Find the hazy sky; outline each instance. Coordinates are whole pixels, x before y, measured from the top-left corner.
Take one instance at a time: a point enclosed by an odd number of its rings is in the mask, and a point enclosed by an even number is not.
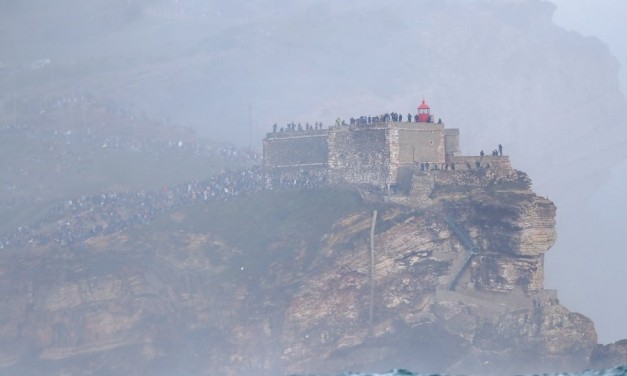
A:
[[[554,22],[565,28],[587,36],[596,36],[608,45],[612,54],[620,60],[623,67],[621,71],[621,86],[623,93],[627,93],[627,71],[624,67],[627,63],[627,0],[549,0],[558,6],[554,16]]]
[[[3,50],[0,61],[10,66],[13,55],[22,64],[50,57],[55,61],[68,54],[67,60],[102,61],[122,77],[124,85],[94,84],[95,90],[107,90],[121,101],[133,97],[138,108],[150,102],[157,105],[145,111],[152,116],[168,116],[183,124],[195,118],[204,123],[212,113],[198,108],[220,109],[220,120],[229,126],[210,128],[212,136],[248,131],[246,111],[250,102],[242,93],[253,96],[252,115],[264,121],[255,137],[270,129],[272,122],[304,119],[328,121],[321,115],[341,116],[365,113],[370,108],[401,108],[405,100],[415,101],[426,93],[433,108],[443,112],[444,120],[461,129],[464,148],[475,131],[475,140],[491,139],[500,117],[489,126],[470,128],[465,117],[445,116],[455,104],[468,105],[459,111],[490,100],[490,90],[468,100],[465,90],[478,86],[454,74],[466,71],[464,67],[441,73],[437,80],[416,81],[411,86],[397,79],[420,69],[436,68],[417,54],[405,64],[396,65],[386,56],[404,50],[407,37],[418,39],[420,29],[404,28],[404,23],[394,20],[398,15],[394,8],[403,2],[360,1],[359,17],[341,18],[343,3],[320,2],[310,10],[331,22],[315,28],[299,27],[312,16],[302,11],[307,2],[286,2],[276,9],[264,9],[255,2],[231,1],[216,2],[188,1],[206,7],[220,2],[223,7],[211,21],[217,25],[191,20],[184,22],[162,21],[157,17],[115,18],[102,11],[95,17],[82,17],[81,9],[107,2],[74,2],[77,9],[68,10],[42,1],[29,18],[2,19],[12,4],[17,8],[21,1],[0,0],[0,20],[12,33],[0,33],[0,42],[16,40],[33,48]],[[558,289],[562,303],[571,310],[581,312],[594,320],[601,343],[627,338],[627,303],[623,270],[627,262],[627,243],[623,234],[627,216],[627,199],[623,193],[627,183],[627,161],[609,161],[597,169],[609,174],[601,187],[587,197],[577,197],[574,206],[563,205],[557,197],[551,197],[558,205],[558,244],[547,254],[546,287]],[[614,56],[627,67],[627,0],[549,0],[557,6],[553,21],[564,28],[605,42]],[[526,68],[516,64],[490,64],[493,58],[520,58],[526,49],[507,51],[502,55],[490,53],[491,49],[479,42],[476,47],[488,52],[485,61],[479,53],[473,61],[475,67],[496,67],[505,72],[542,72],[541,67]],[[515,141],[524,146],[525,132],[519,131],[504,142],[515,166],[529,172],[537,187],[543,180],[525,169],[526,151],[514,152]],[[381,4],[390,9],[382,24],[396,26],[381,32],[373,27],[366,38],[353,31],[372,14],[381,15]],[[64,21],[32,32],[31,28],[41,19],[49,19],[51,14]],[[153,52],[179,49],[184,53],[182,60],[169,60]],[[358,59],[372,44],[384,47],[383,53],[368,54],[368,59]],[[391,82],[388,86],[370,81],[370,72],[376,72]],[[627,93],[627,68],[620,73],[623,93]],[[268,24],[277,24],[284,35],[274,35]],[[496,87],[489,74],[480,71],[476,74]],[[582,57],[579,53],[586,49],[571,47],[571,56]],[[579,154],[580,141],[574,134],[574,153]],[[141,79],[155,73],[160,72],[159,80]],[[149,64],[133,64],[136,55],[140,63],[148,55]],[[515,46],[515,38],[504,34],[503,39]],[[500,25],[501,18],[493,17],[490,27]],[[455,58],[443,62],[456,69]],[[350,45],[349,53],[335,54],[346,46]],[[51,83],[62,82],[58,71]],[[228,119],[230,112],[237,114],[237,122]],[[519,13],[511,16],[512,21],[526,16]],[[476,35],[490,35],[490,31],[481,29]],[[386,75],[391,66],[402,70]],[[577,94],[587,90],[578,82]],[[162,2],[176,9],[176,1]],[[66,31],[65,24],[73,24],[72,33]],[[283,79],[277,90],[274,79]],[[459,15],[451,15],[450,20],[461,20]],[[435,56],[452,57],[456,55],[442,53]],[[425,50],[438,52],[425,43]],[[222,27],[231,33],[223,37]],[[350,113],[337,113],[342,109],[350,109]],[[440,40],[445,43],[455,41],[451,38]],[[563,230],[586,229],[575,233]],[[544,184],[559,184],[551,179]],[[479,151],[476,143],[470,150]],[[582,84],[588,78],[582,73]],[[121,57],[109,60],[108,55]],[[320,80],[312,83],[310,76]],[[531,36],[527,42],[537,41]]]
[[[577,213],[579,217],[585,212],[586,218],[578,218],[563,210],[557,221],[583,221],[587,223],[588,232],[566,238],[558,236],[558,243],[553,251],[547,254],[546,284],[548,288],[557,288],[562,302],[570,309],[583,313],[594,320],[600,342],[605,343],[627,338],[627,293],[625,289],[624,268],[627,263],[627,243],[624,232],[627,221],[627,199],[623,193],[627,184],[627,161],[623,161],[611,168],[609,180],[591,197],[582,201],[581,212]],[[611,52],[621,63],[621,87],[623,94],[627,93],[627,0],[550,0],[558,7],[553,17],[556,24],[584,35],[597,37],[607,44]],[[583,253],[574,253],[568,265],[555,263],[556,259],[565,259],[556,253],[569,251],[576,248],[589,252],[589,257],[583,257]]]

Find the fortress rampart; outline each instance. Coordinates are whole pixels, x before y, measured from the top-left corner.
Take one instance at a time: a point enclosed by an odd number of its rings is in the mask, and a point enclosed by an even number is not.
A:
[[[280,132],[268,133],[263,142],[264,158],[264,167],[268,169],[272,169],[288,167],[301,167],[326,166],[328,158],[327,130],[312,130],[314,131],[292,132]]]
[[[511,170],[511,165],[507,156],[502,156],[502,146],[490,156],[459,156],[459,129],[447,129],[441,120],[434,124],[429,106],[423,101],[416,115],[404,118],[395,113],[372,117],[351,118],[350,125],[338,120],[335,126],[325,129],[307,126],[303,130],[300,125],[288,124],[287,131],[282,128],[278,133],[276,124],[273,132],[268,133],[263,142],[264,169],[275,172],[287,171],[294,168],[302,172],[310,171],[318,177],[323,169],[326,180],[332,184],[365,184],[385,188],[397,187],[415,179],[409,178],[416,172],[438,171],[444,173],[449,173],[483,169],[502,170]]]
[[[432,204],[432,201],[440,196],[463,194],[463,192],[441,192],[434,188],[438,186],[457,187],[485,187],[494,182],[513,184],[528,184],[522,178],[526,176],[511,168],[503,168],[509,164],[509,157],[499,157],[508,159],[506,163],[494,167],[486,165],[475,169],[475,164],[470,164],[473,168],[469,169],[463,168],[452,170],[450,166],[448,170],[442,168],[425,170],[415,166],[407,166],[399,168],[398,179],[394,189],[397,194],[387,196],[385,201],[416,207],[426,207]]]
[[[449,163],[454,163],[456,170],[468,170],[480,168],[489,168],[507,170],[511,170],[512,167],[508,156],[456,156],[449,158]]]
[[[390,128],[383,126],[373,126],[365,127],[352,125],[336,127],[329,130],[328,142],[329,146],[329,180],[333,183],[368,184],[385,185],[390,183]]]
[[[392,149],[392,162],[398,165],[402,165],[413,164],[417,162],[444,163],[446,154],[444,125],[440,124],[434,124],[428,123],[417,126],[411,126],[413,123],[391,123],[390,127],[394,135],[392,142],[396,147]]]

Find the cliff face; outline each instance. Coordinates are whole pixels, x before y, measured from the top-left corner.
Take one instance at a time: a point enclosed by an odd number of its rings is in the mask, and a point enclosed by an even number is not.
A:
[[[366,213],[344,219],[327,239],[319,264],[335,266],[310,277],[291,303],[287,312],[284,356],[293,371],[304,372],[322,366],[328,369],[383,368],[390,360],[413,369],[442,370],[461,373],[522,372],[585,368],[596,338],[592,322],[581,315],[572,313],[558,303],[555,291],[543,291],[543,255],[555,242],[555,206],[548,200],[534,195],[524,173],[483,171],[472,174],[415,174],[414,180],[430,180],[434,188],[430,194],[432,205],[410,213],[397,209],[382,211],[375,227],[374,244],[374,298],[370,297],[369,258],[371,215]],[[370,298],[374,303],[372,326],[368,326]],[[469,251],[473,246],[476,252],[471,257]]]
[[[555,292],[543,290],[543,255],[555,240],[555,207],[551,202],[532,193],[526,174],[512,170],[482,170],[478,171],[414,173],[411,186],[431,187],[422,207],[391,204],[416,198],[399,193],[382,201],[359,202],[354,194],[338,191],[271,192],[248,198],[178,210],[144,228],[91,238],[80,246],[65,248],[30,248],[2,254],[0,286],[3,290],[0,358],[6,374],[63,372],[119,374],[224,373],[229,374],[249,370],[260,374],[328,372],[350,369],[384,370],[396,366],[419,370],[456,373],[527,372],[586,368],[597,337],[590,320],[559,305]],[[375,256],[370,283],[370,243]],[[371,238],[373,209],[378,212]]]

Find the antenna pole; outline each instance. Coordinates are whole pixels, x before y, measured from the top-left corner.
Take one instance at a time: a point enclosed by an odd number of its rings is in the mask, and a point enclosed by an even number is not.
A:
[[[374,235],[376,222],[377,218],[377,210],[374,210],[373,212],[370,233],[370,267],[369,273],[370,285],[369,308],[369,329],[371,336],[374,332],[373,326],[374,322],[374,302],[375,284],[374,280],[375,266],[374,239]]]

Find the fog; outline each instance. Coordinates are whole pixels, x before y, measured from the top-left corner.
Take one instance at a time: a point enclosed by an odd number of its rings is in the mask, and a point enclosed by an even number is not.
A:
[[[627,2],[616,0],[603,0],[599,1],[583,0],[572,1],[562,0],[551,0],[551,2],[557,6],[553,19],[556,24],[568,30],[571,30],[586,36],[596,37],[608,45],[610,51],[619,61],[622,67],[620,73],[621,87],[624,94],[627,90],[627,70],[623,68],[626,60],[627,62],[627,42],[623,36],[627,33],[627,25],[623,22],[623,18],[627,12]]]
[[[563,302],[572,308],[593,318],[601,342],[611,342],[624,338],[627,332],[627,324],[624,319],[627,314],[627,303],[621,290],[625,286],[620,265],[627,264],[627,244],[621,230],[627,222],[627,198],[624,194],[624,188],[627,184],[627,162],[623,159],[609,164],[606,176],[600,178],[599,187],[589,196],[581,198],[581,205],[572,211],[560,206],[561,214],[558,218],[559,241],[554,249],[548,253],[546,280],[547,286],[558,289]],[[586,36],[598,38],[608,45],[610,51],[621,63],[620,76],[622,93],[627,93],[627,36],[627,23],[623,22],[627,14],[627,2],[618,0],[591,1],[587,0],[568,1],[564,0],[551,0],[557,7],[553,20],[560,26]]]
[[[0,3],[0,125],[15,125],[21,101],[36,108],[47,99],[70,94],[95,96],[143,119],[195,130],[198,137],[261,151],[261,140],[274,124],[323,122],[327,126],[356,115],[388,112],[411,113],[424,97],[449,128],[460,128],[463,155],[476,155],[502,144],[514,167],[530,174],[535,192],[556,202],[558,242],[546,255],[545,288],[557,289],[562,304],[593,319],[601,344],[627,338],[627,303],[623,270],[627,262],[627,245],[623,232],[627,217],[627,100],[627,3],[623,0],[394,1],[249,1],[153,0],[79,1],[7,0]],[[6,188],[1,199],[8,201],[14,193]],[[90,122],[73,117],[68,123]],[[4,183],[15,177],[2,176]],[[42,161],[48,155],[40,150]]]

